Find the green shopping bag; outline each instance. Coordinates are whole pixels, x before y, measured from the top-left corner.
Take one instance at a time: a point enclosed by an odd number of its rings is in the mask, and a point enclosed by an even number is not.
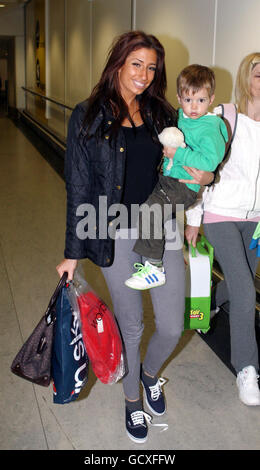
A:
[[[186,252],[184,255],[187,261],[186,274],[185,312],[184,323],[184,329],[197,329],[204,333],[208,331],[210,327],[210,316],[211,294],[211,281],[213,260],[214,250],[211,244],[207,240],[205,236],[201,236],[200,240],[197,243],[195,249],[192,245],[186,246]]]

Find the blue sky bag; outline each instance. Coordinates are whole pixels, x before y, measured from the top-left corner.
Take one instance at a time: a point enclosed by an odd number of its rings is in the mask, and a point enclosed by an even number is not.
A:
[[[56,303],[56,317],[52,357],[53,398],[53,403],[62,404],[68,403],[77,399],[81,390],[86,383],[88,378],[88,359],[82,337],[78,315],[72,308],[69,300],[68,291],[68,285],[65,285],[61,291]]]

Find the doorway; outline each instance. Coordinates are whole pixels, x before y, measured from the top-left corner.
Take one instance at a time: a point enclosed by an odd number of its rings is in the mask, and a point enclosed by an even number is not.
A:
[[[0,36],[0,115],[3,116],[10,114],[11,110],[16,108],[16,104],[15,81],[15,44],[14,37],[8,36]]]

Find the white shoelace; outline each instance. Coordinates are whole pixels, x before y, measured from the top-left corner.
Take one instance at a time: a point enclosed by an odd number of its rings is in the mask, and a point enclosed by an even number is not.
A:
[[[162,391],[161,392],[161,387],[168,381],[161,377],[160,377],[157,382],[154,386],[150,386],[149,388],[151,392],[151,399],[153,400],[157,400],[159,397]]]
[[[133,422],[134,425],[144,425],[144,412],[142,411],[136,411],[131,413],[131,418]]]
[[[168,428],[168,424],[164,423],[152,423],[152,417],[147,413],[143,411],[136,411],[131,413],[131,418],[133,422],[134,425],[143,425],[144,427],[144,418],[147,420],[148,424],[153,425],[151,426],[163,427],[163,429],[161,429],[161,432],[166,431]]]

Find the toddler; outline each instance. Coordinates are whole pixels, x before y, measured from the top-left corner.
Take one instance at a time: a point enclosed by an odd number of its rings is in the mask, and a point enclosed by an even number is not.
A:
[[[185,211],[195,202],[200,186],[196,184],[180,183],[179,179],[192,179],[183,166],[193,167],[205,171],[213,172],[224,158],[228,134],[226,126],[223,120],[214,114],[208,112],[209,105],[213,104],[215,88],[215,76],[213,71],[205,66],[195,64],[185,67],[177,78],[177,96],[180,107],[178,114],[178,128],[184,133],[186,148],[163,148],[172,161],[172,167],[169,163],[169,158],[164,157],[163,174],[159,174],[159,179],[152,193],[141,208],[146,205],[148,206],[149,220],[144,218],[144,213],[140,209],[139,218],[139,237],[134,246],[134,251],[142,256],[142,263],[136,263],[137,270],[125,283],[128,287],[139,290],[143,290],[163,285],[166,281],[166,277],[162,262],[165,242],[164,231],[165,222],[171,218],[176,211],[175,204],[183,204]],[[142,237],[143,228],[149,224],[149,238]],[[164,209],[166,204],[173,209],[167,213]],[[151,210],[155,203],[160,213]],[[162,234],[156,237],[156,232]]]

